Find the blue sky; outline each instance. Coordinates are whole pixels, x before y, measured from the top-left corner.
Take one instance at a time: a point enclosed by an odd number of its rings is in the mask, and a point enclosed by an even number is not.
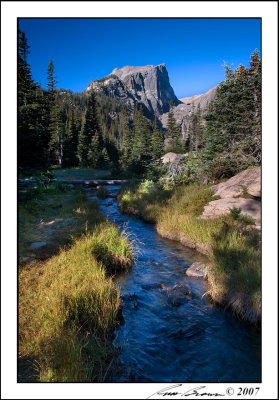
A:
[[[234,68],[241,64],[248,65],[250,55],[254,49],[260,50],[261,36],[261,19],[102,19],[55,19],[19,19],[19,27],[26,33],[31,49],[29,60],[34,80],[41,83],[45,88],[47,67],[51,57],[53,59],[58,87],[80,92],[84,90],[91,80],[98,79],[110,73],[114,68],[129,65],[141,66],[141,65],[165,63],[168,70],[171,84],[178,98],[190,96],[196,94],[203,93],[224,79],[224,61]]]

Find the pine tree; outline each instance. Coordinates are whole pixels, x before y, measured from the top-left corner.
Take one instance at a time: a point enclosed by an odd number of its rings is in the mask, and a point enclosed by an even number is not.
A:
[[[261,160],[261,140],[260,136],[261,130],[261,91],[261,62],[256,51],[251,55],[250,68],[248,69],[241,65],[234,71],[226,65],[226,80],[218,86],[215,98],[210,107],[206,115],[206,125],[204,129],[202,144],[204,161],[209,167],[212,176],[219,178],[228,177],[251,165],[258,165]]]
[[[134,131],[132,147],[131,157],[134,171],[139,173],[143,172],[147,166],[147,165],[151,158],[150,147],[149,148],[150,138],[150,129],[141,109],[135,109],[133,117]]]
[[[30,66],[27,61],[29,50],[28,40],[27,39],[25,33],[19,30],[18,33],[18,118],[17,122],[18,134],[18,165],[21,167],[35,167],[44,165],[46,162],[46,149],[44,140],[46,127],[45,114],[45,98],[42,89],[33,82]]]
[[[193,112],[191,116],[190,125],[189,147],[189,151],[198,151],[200,147],[201,143],[202,130],[201,117],[201,113],[200,104],[198,104],[197,111],[193,110]]]
[[[64,153],[63,162],[63,166],[76,166],[77,164],[77,156],[78,136],[78,132],[75,119],[75,113],[73,109],[69,112],[67,123],[66,126],[64,142],[64,148],[63,155]]]
[[[78,156],[80,164],[84,166],[90,166],[94,167],[97,165],[100,155],[101,148],[103,147],[103,142],[100,131],[97,112],[97,108],[96,97],[94,91],[92,90],[89,96],[87,108],[85,115],[85,120],[79,137],[78,152]]]
[[[54,75],[54,65],[52,60],[51,58],[48,65],[47,76],[47,82],[48,92],[52,94],[54,94],[55,90],[55,86],[57,82]]]
[[[108,169],[112,167],[112,164],[107,150],[106,147],[102,147],[104,148],[101,151],[101,157],[100,155],[99,165],[101,168]]]
[[[52,160],[60,165],[62,165],[63,160],[64,156],[64,151],[65,129],[65,122],[63,112],[61,105],[60,106],[56,100],[51,110],[50,119],[49,132],[50,130],[50,139],[49,148]]]
[[[20,106],[26,105],[33,101],[35,87],[35,83],[32,79],[30,66],[27,61],[28,54],[30,54],[28,42],[26,36],[24,32],[19,30],[18,33],[18,100]]]
[[[179,153],[183,153],[183,146],[180,131],[181,130],[177,127],[176,122],[174,117],[173,108],[171,108],[168,114],[167,121],[167,151],[171,151]]]
[[[120,150],[120,162],[123,169],[125,170],[129,169],[132,163],[132,139],[130,125],[129,116],[127,112],[124,112],[121,116],[121,128],[122,134]]]
[[[153,161],[159,159],[164,153],[164,139],[162,131],[158,128],[156,121],[156,118],[154,121],[152,137],[151,138],[151,156]]]

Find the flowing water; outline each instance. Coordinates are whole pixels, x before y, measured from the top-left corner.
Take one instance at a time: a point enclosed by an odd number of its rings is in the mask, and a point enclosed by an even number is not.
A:
[[[118,359],[112,375],[107,379],[112,382],[261,382],[261,337],[257,330],[234,318],[231,314],[211,304],[203,294],[207,291],[206,283],[200,279],[186,277],[185,271],[193,262],[203,260],[201,255],[177,243],[159,237],[154,227],[135,218],[125,215],[118,209],[116,198],[119,186],[107,186],[111,197],[99,201],[101,211],[108,219],[127,231],[135,242],[137,260],[129,271],[115,279],[121,290],[124,322],[115,331],[113,344],[118,350]],[[94,190],[88,196],[95,199]]]

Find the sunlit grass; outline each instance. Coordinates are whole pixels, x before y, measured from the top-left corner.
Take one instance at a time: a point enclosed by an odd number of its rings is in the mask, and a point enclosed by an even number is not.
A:
[[[47,261],[38,261],[42,253],[35,253],[32,264],[20,263],[19,278],[19,359],[32,364],[33,377],[27,375],[27,379],[45,382],[79,382],[104,381],[109,371],[115,351],[112,346],[110,335],[117,324],[120,308],[120,294],[112,279],[111,274],[129,268],[134,258],[132,245],[126,232],[121,233],[116,226],[105,221],[98,209],[97,203],[87,200],[85,191],[77,189],[70,189],[60,184],[53,184],[36,190],[31,190],[19,200],[19,258],[30,254],[30,243],[34,241],[47,240],[48,245],[44,251],[44,258],[48,257]]]
[[[29,265],[21,269],[19,276],[19,317],[20,357],[32,357],[36,359],[39,366],[39,381],[91,381],[94,374],[96,381],[100,381],[104,378],[98,373],[109,355],[103,353],[105,348],[109,349],[108,336],[117,323],[117,318],[120,305],[120,295],[111,278],[107,276],[106,267],[110,270],[112,265],[119,270],[128,268],[133,260],[133,252],[130,244],[125,234],[120,234],[116,227],[107,223],[103,223],[91,234],[84,235],[81,239],[77,240],[71,248],[62,250],[58,255],[53,257],[46,262]],[[97,247],[105,242],[101,258]],[[87,357],[91,358],[91,366],[88,370]],[[92,347],[88,355],[87,350]]]

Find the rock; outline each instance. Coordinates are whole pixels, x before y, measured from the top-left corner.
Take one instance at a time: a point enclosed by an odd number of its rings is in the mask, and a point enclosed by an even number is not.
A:
[[[45,241],[37,241],[39,242],[35,242],[31,243],[30,247],[34,249],[35,249],[47,246],[48,243]]]
[[[152,283],[150,284],[143,284],[141,287],[143,288],[141,289],[148,290],[161,289],[163,284],[157,283]]]
[[[182,305],[188,300],[191,298],[191,291],[189,287],[185,285],[176,285],[172,288],[167,288],[166,291],[167,291],[170,304],[174,306],[178,306]]]
[[[160,158],[160,162],[164,164],[167,164],[167,176],[172,177],[172,178],[182,171],[184,167],[184,161],[186,156],[187,158],[188,154],[189,153],[181,154],[171,152],[169,152]]]
[[[236,198],[224,198],[209,202],[204,208],[203,212],[200,218],[203,219],[207,219],[216,218],[222,215],[229,213],[232,208],[240,208],[243,214],[247,215],[253,218],[258,226],[261,224],[261,202],[252,199]]]
[[[261,196],[261,167],[254,167],[256,168],[248,169],[243,171],[231,178],[217,185],[213,186],[213,190],[214,194],[219,196],[222,198],[231,198],[239,196],[242,196],[245,191],[252,196],[260,198]]]
[[[222,198],[210,202],[206,205],[200,218],[205,219],[216,218],[222,215],[229,213],[232,208],[240,208],[242,213],[253,218],[258,229],[261,224],[261,201],[253,199],[241,197],[247,194],[259,198],[261,197],[261,171],[260,167],[255,167],[241,172],[233,177],[223,182],[212,187],[214,194],[219,196]]]
[[[156,66],[150,65],[140,67],[134,66],[127,66],[114,69],[111,74],[99,80],[91,82],[86,91],[93,89],[98,92],[98,91],[110,97],[118,98],[123,100],[133,108],[138,103],[142,104],[149,115],[158,116],[169,111],[171,101],[177,106],[180,102],[175,95],[173,89],[170,84],[167,70],[165,64],[161,64]]]
[[[198,262],[194,262],[186,271],[186,275],[190,277],[203,278],[205,279],[207,275],[206,269],[206,265],[204,263]]]
[[[160,160],[163,164],[167,163],[171,163],[178,162],[185,156],[183,154],[173,153],[175,152],[170,152],[168,153],[167,153],[163,156],[160,159]]]

